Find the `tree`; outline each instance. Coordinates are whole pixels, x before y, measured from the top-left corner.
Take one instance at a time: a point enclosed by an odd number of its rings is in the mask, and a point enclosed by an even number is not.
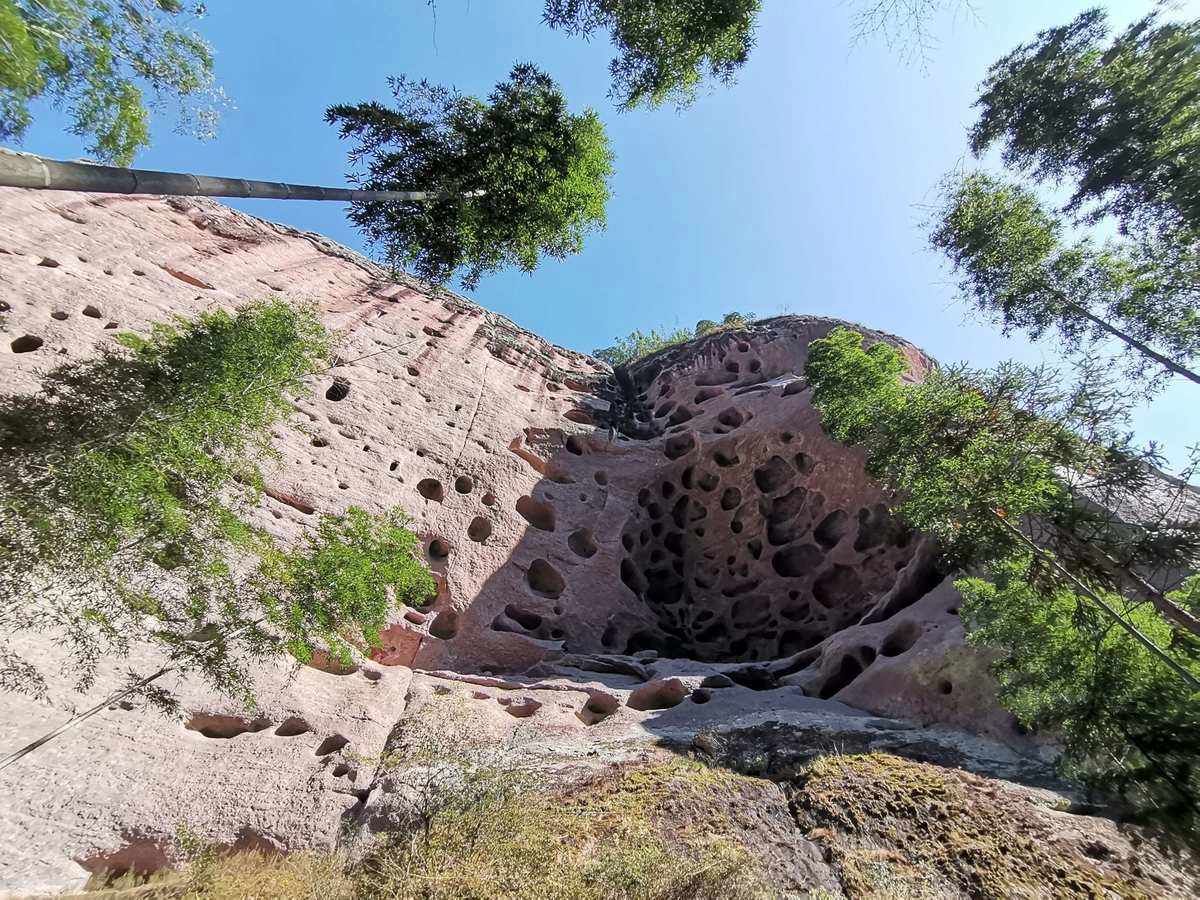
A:
[[[1191,721],[1190,707],[1200,698],[1200,623],[1196,618],[1195,588],[1171,593],[1166,585],[1200,563],[1200,514],[1190,488],[1155,473],[1152,451],[1137,452],[1122,429],[1124,396],[1089,377],[1065,390],[1057,373],[1008,364],[988,373],[961,368],[936,369],[920,384],[903,383],[904,358],[887,342],[864,347],[861,334],[841,327],[811,345],[806,372],[824,429],[837,440],[863,448],[867,470],[897,497],[896,512],[909,526],[936,537],[946,567],[978,575],[958,582],[969,601],[963,620],[974,640],[1005,650],[997,666],[1005,700],[1021,719],[1064,734],[1068,764],[1080,771],[1106,771],[1133,758],[1139,784],[1158,797],[1162,789],[1192,806],[1200,796],[1193,773],[1176,764],[1198,748],[1189,737],[1172,747],[1165,733],[1150,741],[1159,723]],[[1062,654],[1066,647],[1092,647],[1072,675]],[[1122,671],[1142,674],[1118,692],[1110,686]],[[1156,693],[1162,706],[1154,712],[1143,707]],[[1130,734],[1114,731],[1117,720]]]
[[[1092,376],[1066,388],[1059,372],[1005,363],[993,371],[974,371],[964,367],[934,370],[921,384],[905,384],[899,379],[906,366],[898,351],[883,342],[864,349],[860,333],[841,327],[811,345],[806,371],[825,430],[841,442],[865,448],[867,471],[899,495],[898,510],[913,527],[936,536],[948,565],[959,568],[990,564],[1030,548],[1028,538],[1012,524],[1034,519],[1037,541],[1063,559],[1090,585],[1114,592],[1132,591],[1151,601],[1176,625],[1200,637],[1200,621],[1168,599],[1149,580],[1191,570],[1200,559],[1200,513],[1185,484],[1172,484],[1155,471],[1156,449],[1138,449],[1125,429],[1129,398]]]
[[[1078,210],[1088,203],[1096,203],[1091,218],[1112,213],[1125,229],[1200,226],[1200,21],[1160,24],[1156,13],[1139,20],[1105,47],[1108,25],[1102,9],[1086,11],[1068,25],[1041,32],[1035,41],[1021,46],[992,66],[979,99],[980,117],[971,134],[971,148],[977,155],[995,143],[1003,143],[1005,164],[1030,173],[1037,181],[1076,182],[1067,210]]]
[[[619,54],[609,65],[612,81],[610,95],[624,110],[640,106],[657,107],[669,101],[683,107],[691,104],[706,77],[730,85],[753,47],[755,24],[762,0],[597,0],[546,0],[544,20],[550,27],[587,38],[598,31],[607,31]]]
[[[398,107],[389,108],[375,102],[330,107],[325,119],[338,126],[342,137],[356,141],[350,155],[357,183],[369,190],[407,189],[414,185],[443,194],[440,200],[426,204],[369,201],[355,204],[350,217],[392,264],[410,266],[418,276],[443,284],[458,272],[464,287],[475,287],[482,275],[511,264],[531,273],[543,255],[559,258],[581,251],[584,235],[603,226],[613,158],[603,126],[592,110],[572,115],[560,90],[551,78],[528,64],[515,66],[507,81],[500,83],[485,102],[427,82],[396,78],[390,82]],[[463,195],[481,189],[485,195],[470,200]]]
[[[269,536],[247,524],[243,515],[256,501],[263,481],[256,462],[269,455],[270,428],[291,412],[290,398],[330,352],[330,338],[311,310],[293,308],[277,300],[155,327],[148,337],[122,335],[123,351],[60,367],[44,377],[42,394],[0,397],[0,439],[7,461],[0,474],[0,628],[6,636],[28,629],[61,633],[79,689],[91,685],[101,659],[125,656],[136,646],[157,646],[175,668],[197,673],[224,692],[245,692],[247,659],[285,649],[304,660],[318,644],[347,659],[354,631],[361,648],[373,644],[392,598],[419,604],[432,593],[432,579],[416,559],[416,540],[399,514],[371,517],[359,510],[322,519],[316,531],[294,548],[279,548]],[[43,687],[38,670],[9,649],[0,647],[0,687],[37,693]]]
[[[103,161],[128,166],[139,149],[149,144],[149,106],[157,108],[173,97],[179,106],[178,129],[204,139],[213,135],[225,98],[213,84],[213,51],[200,35],[184,24],[185,17],[198,17],[204,13],[204,4],[187,4],[179,0],[0,0],[0,139],[20,139],[32,121],[31,103],[45,97],[69,109],[73,133],[90,140],[87,151]],[[148,105],[142,88],[149,88],[154,95]]]
[[[1058,734],[1064,742],[1064,772],[1102,795],[1123,796],[1132,806],[1192,833],[1200,820],[1200,696],[1122,630],[1099,618],[1087,599],[1068,589],[1036,590],[1030,588],[1032,557],[1015,557],[991,569],[988,579],[975,577],[955,581],[965,600],[959,613],[970,623],[969,642],[991,651],[1001,699],[1024,726]],[[1129,604],[1121,613],[1192,672],[1200,676],[1196,642],[1180,641],[1167,624],[1150,609]],[[1200,580],[1193,578],[1175,597],[1196,609]]]
[[[1006,331],[1019,328],[1037,337],[1053,326],[1071,347],[1083,339],[1117,339],[1126,345],[1134,376],[1169,373],[1200,382],[1192,362],[1200,356],[1200,314],[1197,310],[1200,239],[1200,64],[1200,21],[1163,25],[1155,14],[1144,18],[1108,43],[1105,14],[1091,9],[1067,25],[1045,31],[992,66],[977,105],[982,110],[970,138],[975,154],[1001,143],[1004,163],[1041,183],[1071,183],[1074,192],[1061,211],[1048,210],[1027,188],[977,173],[950,180],[932,239],[933,245],[948,254],[963,277],[961,285],[969,301],[996,316]],[[1069,243],[1061,235],[1068,224],[1094,225],[1107,216],[1114,218],[1120,237],[1100,245],[1087,239]],[[1151,378],[1149,390],[1161,384],[1161,378]]]
[[[1126,345],[1132,376],[1171,373],[1200,383],[1200,375],[1190,365],[1200,358],[1200,261],[1191,245],[1174,243],[1180,233],[1136,241],[1113,241],[1099,248],[1086,238],[1070,244],[1063,239],[1064,224],[1027,189],[980,172],[950,180],[930,243],[945,253],[961,276],[960,289],[966,300],[995,318],[1006,334],[1021,329],[1035,339],[1054,328],[1067,346],[1114,337]]]
[[[949,12],[973,13],[973,0],[859,0],[853,24],[855,42],[860,42],[875,36],[882,37],[886,44],[905,58],[915,59],[922,64],[927,63],[936,44],[932,29],[933,20],[940,15]]]
[[[124,168],[56,160],[34,154],[17,152],[0,147],[0,185],[30,189],[177,196],[210,196],[289,200],[423,202],[439,198],[437,193],[420,191],[359,191],[340,188],[259,181],[250,179],[208,176],[153,170]]]

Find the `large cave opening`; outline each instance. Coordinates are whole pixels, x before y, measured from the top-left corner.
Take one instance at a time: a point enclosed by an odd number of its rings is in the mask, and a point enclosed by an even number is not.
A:
[[[829,474],[802,446],[798,436],[786,434],[746,446],[731,438],[705,446],[703,454],[663,468],[642,488],[622,534],[621,580],[653,614],[656,626],[638,629],[624,639],[624,653],[653,650],[664,656],[715,662],[763,661],[789,656],[811,648],[846,627],[891,614],[916,599],[929,587],[933,567],[912,536],[881,503],[835,505],[827,500]]]

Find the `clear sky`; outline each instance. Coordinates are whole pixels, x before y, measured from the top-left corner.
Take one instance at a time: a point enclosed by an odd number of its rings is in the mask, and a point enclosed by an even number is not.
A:
[[[560,81],[573,108],[597,108],[607,126],[617,160],[606,232],[593,236],[580,256],[545,263],[532,277],[515,272],[488,277],[471,296],[558,344],[588,352],[637,327],[685,325],[735,309],[765,316],[788,312],[838,316],[902,335],[943,360],[988,365],[1007,357],[1040,362],[1045,351],[1020,337],[1007,341],[988,326],[970,320],[939,257],[926,246],[925,210],[942,175],[968,161],[965,141],[978,85],[990,63],[1045,27],[1066,23],[1095,0],[974,0],[978,17],[945,15],[931,27],[938,42],[924,67],[907,62],[880,39],[854,45],[852,23],[857,0],[765,0],[756,46],[735,87],[713,89],[689,109],[618,113],[606,98],[611,50],[606,39],[573,39],[542,26],[540,0],[437,0],[436,17],[423,0],[212,0],[201,30],[217,50],[217,77],[237,106],[224,117],[219,138],[206,144],[172,134],[170,115],[155,120],[154,145],[137,159],[138,166],[316,184],[344,184],[345,148],[321,117],[330,103],[388,98],[386,77],[405,73],[483,96],[519,61],[533,61]],[[1178,382],[1137,417],[1139,436],[1164,441],[1174,460],[1200,439],[1200,399],[1195,388]],[[339,203],[230,201],[231,205],[365,249]],[[81,155],[82,143],[62,130],[57,116],[43,109],[23,148],[63,158]],[[1114,0],[1105,4],[1121,27],[1151,8],[1146,0]],[[1183,4],[1183,13],[1200,16],[1200,0]]]

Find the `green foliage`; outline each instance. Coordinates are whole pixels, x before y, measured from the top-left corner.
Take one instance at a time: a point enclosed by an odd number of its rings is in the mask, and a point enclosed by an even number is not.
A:
[[[751,313],[744,313],[733,311],[725,315],[722,320],[722,325],[727,328],[737,328],[744,327],[752,323],[756,317]]]
[[[840,327],[811,345],[807,373],[823,426],[835,439],[864,448],[867,470],[898,496],[897,512],[909,525],[936,537],[949,566],[986,574],[959,583],[972,602],[963,619],[973,640],[1005,650],[997,668],[1005,701],[1026,723],[1061,733],[1072,773],[1100,784],[1120,776],[1122,789],[1137,786],[1146,812],[1177,814],[1179,796],[1196,800],[1196,742],[1184,732],[1194,727],[1195,699],[1184,681],[1107,617],[1050,563],[1055,560],[1091,589],[1106,595],[1122,617],[1195,672],[1198,640],[1170,614],[1169,604],[1190,611],[1200,598],[1195,581],[1184,596],[1151,597],[1141,576],[1164,582],[1195,569],[1200,556],[1200,525],[1188,518],[1189,488],[1182,482],[1173,485],[1152,469],[1153,456],[1139,455],[1121,432],[1121,398],[1088,381],[1064,390],[1056,373],[1006,364],[991,372],[938,368],[919,384],[904,383],[905,361],[894,347],[881,342],[864,349],[861,334]],[[1032,537],[1045,552],[1032,555],[1016,528]]]
[[[619,55],[609,64],[613,83],[609,94],[624,110],[640,106],[656,107],[670,101],[681,107],[691,104],[706,77],[724,84],[731,84],[753,47],[755,22],[762,5],[759,0],[571,0],[546,0],[544,21],[552,27],[574,35],[589,36],[598,31],[608,31]]]
[[[398,510],[375,517],[355,506],[342,515],[322,515],[317,527],[296,547],[264,553],[258,573],[267,618],[283,637],[290,653],[303,662],[310,660],[316,641],[324,645],[343,663],[349,664],[355,646],[347,643],[342,631],[353,624],[368,646],[379,646],[379,632],[386,622],[388,611],[397,601],[420,607],[437,592],[433,576],[418,562],[420,543],[416,535],[406,527],[409,519]]]
[[[212,136],[225,97],[212,83],[213,52],[205,41],[181,21],[187,16],[199,17],[204,11],[203,4],[187,5],[177,0],[0,0],[0,139],[20,139],[33,119],[29,104],[45,96],[70,110],[73,133],[89,139],[88,152],[104,162],[129,166],[138,150],[149,144],[149,115],[142,86],[153,90],[152,108],[171,95],[180,103],[179,129],[205,139]]]
[[[1200,227],[1200,21],[1164,24],[1151,14],[1107,43],[1106,15],[1098,9],[1085,12],[1069,24],[1043,32],[993,65],[977,104],[982,111],[970,139],[975,154],[1002,143],[1004,163],[1045,184],[1070,184],[1074,192],[1061,213],[1046,208],[1026,188],[976,173],[950,181],[932,238],[933,246],[946,252],[962,276],[961,288],[969,301],[997,318],[1005,330],[1022,329],[1036,337],[1053,327],[1069,350],[1114,338],[1125,342],[1130,374],[1140,379],[1152,371],[1151,391],[1170,373],[1200,382],[1200,374],[1186,367],[1200,357],[1199,264]],[[1121,238],[1102,243],[1063,240],[1066,215],[1094,224],[1105,216],[1115,216]]]
[[[947,255],[961,276],[960,289],[968,301],[995,318],[1005,333],[1020,329],[1037,338],[1054,328],[1068,347],[1112,337],[1097,320],[1102,320],[1135,341],[1151,344],[1182,367],[1200,358],[1200,312],[1197,307],[1200,262],[1189,244],[1175,241],[1179,235],[1110,242],[1099,248],[1086,239],[1071,243],[1063,239],[1064,223],[1025,188],[979,172],[949,181],[930,243]],[[1149,367],[1162,374],[1157,362],[1130,345],[1127,349],[1131,375],[1142,376]]]
[[[364,202],[353,206],[350,218],[393,265],[409,266],[421,277],[443,284],[459,272],[463,286],[474,288],[483,275],[511,265],[532,273],[542,254],[558,259],[580,251],[587,233],[603,227],[613,158],[603,126],[593,110],[571,115],[556,82],[530,64],[514,66],[508,80],[498,84],[486,103],[446,88],[398,77],[390,82],[398,106],[392,109],[375,102],[329,107],[325,119],[339,127],[341,137],[355,140],[350,156],[358,185],[369,190],[423,190],[443,193],[442,199],[426,203]],[[464,193],[481,190],[485,195],[466,199]]]
[[[682,327],[670,332],[651,329],[647,332],[636,330],[625,337],[617,337],[615,345],[594,350],[592,355],[614,366],[624,365],[642,358],[667,347],[686,342],[693,337],[693,333]]]
[[[964,369],[934,370],[922,384],[901,384],[906,363],[894,347],[881,342],[864,349],[861,334],[841,327],[811,345],[806,374],[812,386],[812,403],[821,413],[823,427],[840,442],[864,447],[868,471],[900,496],[898,511],[914,528],[936,535],[949,562],[960,565],[993,559],[1006,554],[1013,540],[996,525],[991,510],[1001,510],[1011,517],[1048,513],[1061,491],[1054,469],[1075,451],[1077,444],[1059,424],[1027,413],[1030,403],[1044,404],[1052,401],[1050,380],[1037,372],[1008,364],[994,373],[977,373]]]
[[[913,527],[936,536],[949,564],[960,566],[985,565],[1010,557],[1022,544],[995,513],[1012,522],[1036,522],[1036,538],[1092,585],[1111,590],[1142,589],[1127,574],[1134,570],[1151,579],[1169,581],[1200,561],[1200,523],[1195,522],[1185,478],[1171,482],[1155,470],[1162,461],[1155,446],[1134,446],[1127,424],[1132,395],[1111,386],[1086,367],[1078,384],[1068,385],[1057,371],[1005,363],[988,372],[959,367],[935,369],[921,384],[900,381],[906,365],[898,351],[883,342],[864,349],[860,334],[840,327],[811,345],[807,373],[824,429],[840,441],[865,448],[867,470],[898,495],[898,510]]]
[[[1058,734],[1064,743],[1064,764],[1069,775],[1102,792],[1124,794],[1132,805],[1159,818],[1175,819],[1185,832],[1200,825],[1200,697],[1123,630],[1100,618],[1090,602],[1067,589],[1035,590],[1030,587],[1032,561],[1028,556],[1013,558],[992,568],[990,581],[975,577],[955,582],[964,597],[963,616],[969,627],[971,642],[1001,651],[992,669],[999,682],[1001,699],[1024,725]],[[1175,632],[1153,609],[1110,594],[1109,601],[1123,607],[1124,616],[1184,666],[1200,676],[1200,643]],[[1184,602],[1200,593],[1200,579],[1194,577],[1176,597]]]
[[[126,655],[137,643],[161,646],[182,668],[200,671],[216,688],[232,691],[244,686],[243,657],[288,647],[303,658],[318,640],[345,656],[343,631],[356,626],[370,643],[382,623],[385,585],[401,599],[424,597],[430,584],[413,555],[414,540],[396,516],[374,519],[357,510],[328,519],[301,546],[284,552],[242,519],[255,500],[262,480],[256,462],[268,454],[269,429],[291,412],[290,398],[330,352],[330,338],[312,311],[269,300],[235,313],[216,312],[154,328],[149,336],[121,335],[124,351],[106,351],[97,359],[64,365],[45,375],[41,394],[0,397],[0,441],[7,458],[0,475],[0,627],[7,635],[26,628],[62,633],[80,689],[91,684],[100,659]],[[0,647],[0,682],[8,689],[39,690],[36,669]]]
[[[1126,228],[1170,224],[1200,229],[1200,21],[1161,25],[1155,14],[1139,20],[1105,46],[1108,28],[1103,10],[1087,10],[1068,25],[1041,32],[1035,41],[1020,47],[991,67],[980,98],[981,116],[970,137],[975,153],[1002,141],[1005,163],[1031,172],[1036,179],[1056,183],[1067,180],[1076,182],[1071,208],[1097,203],[1096,213],[1114,213]]]
[[[636,330],[623,338],[617,336],[615,345],[594,350],[592,355],[614,366],[629,364],[661,350],[707,334],[744,327],[754,321],[754,314],[731,312],[724,317],[721,324],[708,320],[699,320],[692,332],[682,327],[672,331],[653,329],[647,332]]]

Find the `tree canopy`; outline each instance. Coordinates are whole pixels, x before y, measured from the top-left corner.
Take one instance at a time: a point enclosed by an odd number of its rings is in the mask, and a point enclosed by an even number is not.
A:
[[[546,0],[544,21],[553,28],[587,37],[598,31],[607,31],[619,54],[609,65],[612,81],[610,96],[624,109],[643,106],[656,107],[670,101],[682,107],[694,101],[699,87],[707,79],[729,85],[747,60],[754,43],[754,30],[762,0],[551,0]]]
[[[343,138],[355,141],[350,156],[355,182],[367,190],[422,190],[442,193],[441,199],[427,203],[368,202],[355,204],[349,216],[392,265],[409,267],[419,276],[441,284],[458,274],[464,287],[475,287],[482,276],[511,264],[532,273],[542,255],[560,258],[580,251],[586,234],[604,227],[613,157],[602,123],[592,110],[572,115],[556,82],[532,65],[516,65],[485,102],[450,89],[400,77],[390,81],[397,105],[394,109],[375,102],[335,105],[325,114]],[[482,190],[483,196],[464,196]]]
[[[1045,31],[991,66],[978,103],[982,113],[971,134],[971,148],[977,154],[996,143],[1002,143],[1004,162],[1044,182],[1074,181],[1070,210],[1094,203],[1093,215],[1114,214],[1125,227],[1159,228],[1164,224],[1200,229],[1200,22],[1162,23],[1155,14],[1141,19],[1107,44],[1107,18],[1101,9],[1091,9],[1066,25]]]
[[[1066,224],[1029,190],[1016,183],[978,172],[949,179],[931,238],[932,245],[945,253],[960,276],[960,290],[967,301],[995,319],[1005,333],[1020,329],[1037,338],[1054,329],[1066,345],[1077,346],[1114,337],[1124,342],[1128,374],[1153,381],[1168,372],[1199,381],[1194,369],[1200,358],[1200,260],[1189,242],[1180,243],[1165,236],[1107,242],[1099,246],[1086,237],[1072,242],[1063,237]]]
[[[0,0],[0,138],[19,140],[33,120],[30,104],[44,97],[69,110],[72,132],[89,140],[87,151],[103,162],[128,166],[139,149],[149,144],[149,108],[161,107],[172,97],[179,106],[178,129],[203,138],[212,137],[225,97],[213,84],[213,50],[186,22],[203,14],[204,5],[174,0]],[[143,89],[153,92],[148,101]]]
[[[1104,620],[1084,597],[1063,586],[1036,589],[1036,563],[1027,555],[1018,555],[991,568],[988,578],[972,577],[955,581],[965,600],[960,613],[969,628],[968,641],[995,654],[992,670],[998,681],[1000,698],[1025,727],[1058,735],[1064,743],[1063,772],[1105,797],[1122,796],[1143,815],[1182,826],[1183,834],[1200,823],[1197,806],[1200,794],[1200,696],[1123,630]],[[1196,675],[1200,676],[1199,644],[1182,639],[1153,609],[1109,595],[1127,619]],[[1194,578],[1172,597],[1199,613],[1200,579]]]
[[[1036,338],[1053,328],[1071,353],[1111,339],[1123,342],[1128,375],[1145,381],[1150,392],[1163,384],[1168,373],[1200,383],[1195,363],[1200,356],[1200,180],[1196,175],[1200,160],[1200,22],[1162,23],[1155,14],[1142,19],[1109,42],[1105,13],[1092,9],[1065,26],[1045,31],[992,66],[977,105],[982,112],[971,134],[971,148],[977,155],[1000,143],[1004,162],[1036,184],[1068,185],[1072,196],[1060,210],[1049,207],[1024,183],[974,172],[949,178],[931,238],[934,247],[946,253],[961,276],[960,286],[967,300],[996,318],[1005,331],[1024,330]],[[1096,225],[1107,216],[1115,220],[1118,236],[1104,240],[1064,238],[1076,226]]]

